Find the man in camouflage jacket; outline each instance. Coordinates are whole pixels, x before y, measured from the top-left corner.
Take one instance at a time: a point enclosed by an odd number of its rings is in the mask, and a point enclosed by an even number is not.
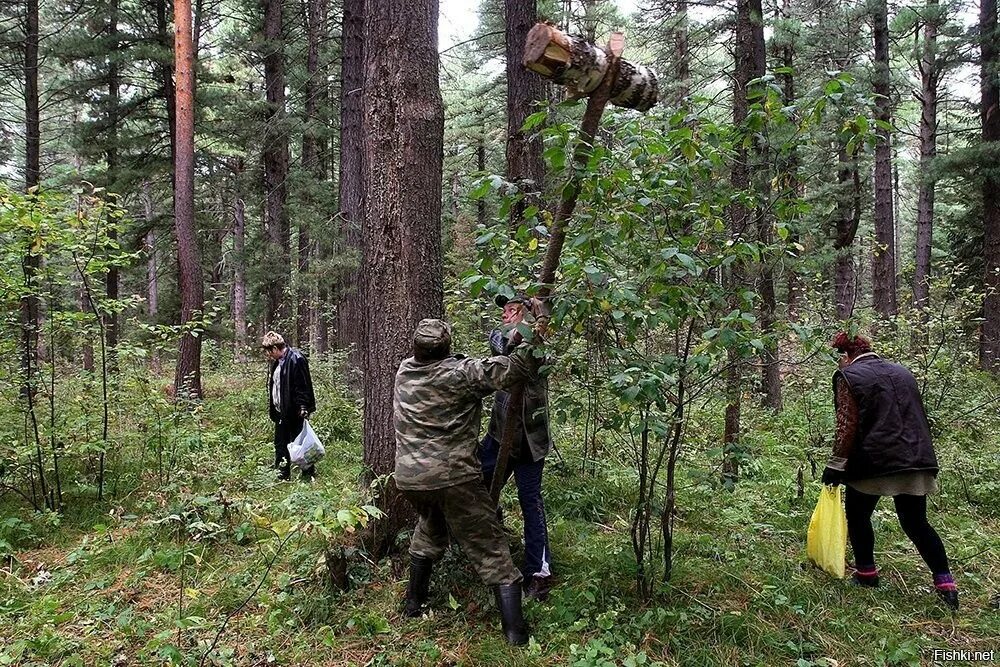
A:
[[[396,438],[395,483],[415,508],[419,518],[410,544],[411,567],[404,614],[418,617],[427,598],[432,563],[442,556],[449,542],[449,529],[485,584],[492,586],[501,614],[505,636],[511,644],[527,644],[528,636],[521,609],[521,574],[514,565],[505,536],[495,513],[495,506],[483,484],[476,451],[483,398],[498,389],[509,387],[534,373],[538,365],[531,347],[523,343],[508,355],[476,360],[450,354],[451,330],[442,320],[424,319],[417,326],[413,341],[413,356],[402,361],[395,378],[394,419]]]

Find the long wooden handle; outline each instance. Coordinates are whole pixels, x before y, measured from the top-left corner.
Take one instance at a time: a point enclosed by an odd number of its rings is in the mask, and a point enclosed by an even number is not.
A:
[[[586,166],[601,117],[608,103],[617,76],[623,42],[618,33],[612,37],[611,48],[607,54],[608,62],[607,74],[589,98],[574,152],[574,161],[576,168],[570,172],[568,186],[563,188],[559,208],[554,218],[547,249],[539,275],[540,286],[537,296],[544,300],[551,295],[562,249],[565,241],[566,225],[574,210],[579,196],[582,176]],[[505,421],[490,491],[493,500],[497,502],[504,483],[515,437],[522,432],[522,423],[524,388],[522,383],[511,388],[506,414]],[[532,40],[529,32],[529,46]]]

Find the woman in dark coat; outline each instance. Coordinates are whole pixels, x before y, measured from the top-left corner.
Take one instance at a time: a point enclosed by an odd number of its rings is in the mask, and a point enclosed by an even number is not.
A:
[[[881,358],[873,352],[868,338],[840,332],[830,344],[843,355],[833,379],[837,429],[833,454],[823,474],[823,484],[846,484],[846,511],[849,535],[856,562],[855,583],[869,587],[878,587],[879,578],[874,556],[874,534],[871,517],[881,496],[891,496],[902,528],[931,570],[937,592],[950,608],[958,609],[958,594],[942,541],[926,518],[926,496],[936,491],[937,462],[921,397],[915,378],[905,367]]]

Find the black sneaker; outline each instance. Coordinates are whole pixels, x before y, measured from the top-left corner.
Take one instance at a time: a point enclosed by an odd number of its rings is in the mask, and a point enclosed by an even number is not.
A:
[[[857,586],[868,588],[878,588],[880,585],[880,579],[878,574],[871,576],[860,576],[856,571],[852,576],[852,583]]]
[[[947,606],[953,611],[959,611],[959,598],[958,591],[956,590],[936,589],[938,595]]]
[[[532,576],[525,587],[525,596],[536,600],[540,602],[546,601],[554,582],[552,576]]]

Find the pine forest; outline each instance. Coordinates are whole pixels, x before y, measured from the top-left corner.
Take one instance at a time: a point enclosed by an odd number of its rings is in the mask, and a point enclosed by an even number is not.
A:
[[[614,667],[986,665],[1000,663],[1000,48],[995,0],[57,0],[3,0],[0,20],[0,666],[547,665]]]

